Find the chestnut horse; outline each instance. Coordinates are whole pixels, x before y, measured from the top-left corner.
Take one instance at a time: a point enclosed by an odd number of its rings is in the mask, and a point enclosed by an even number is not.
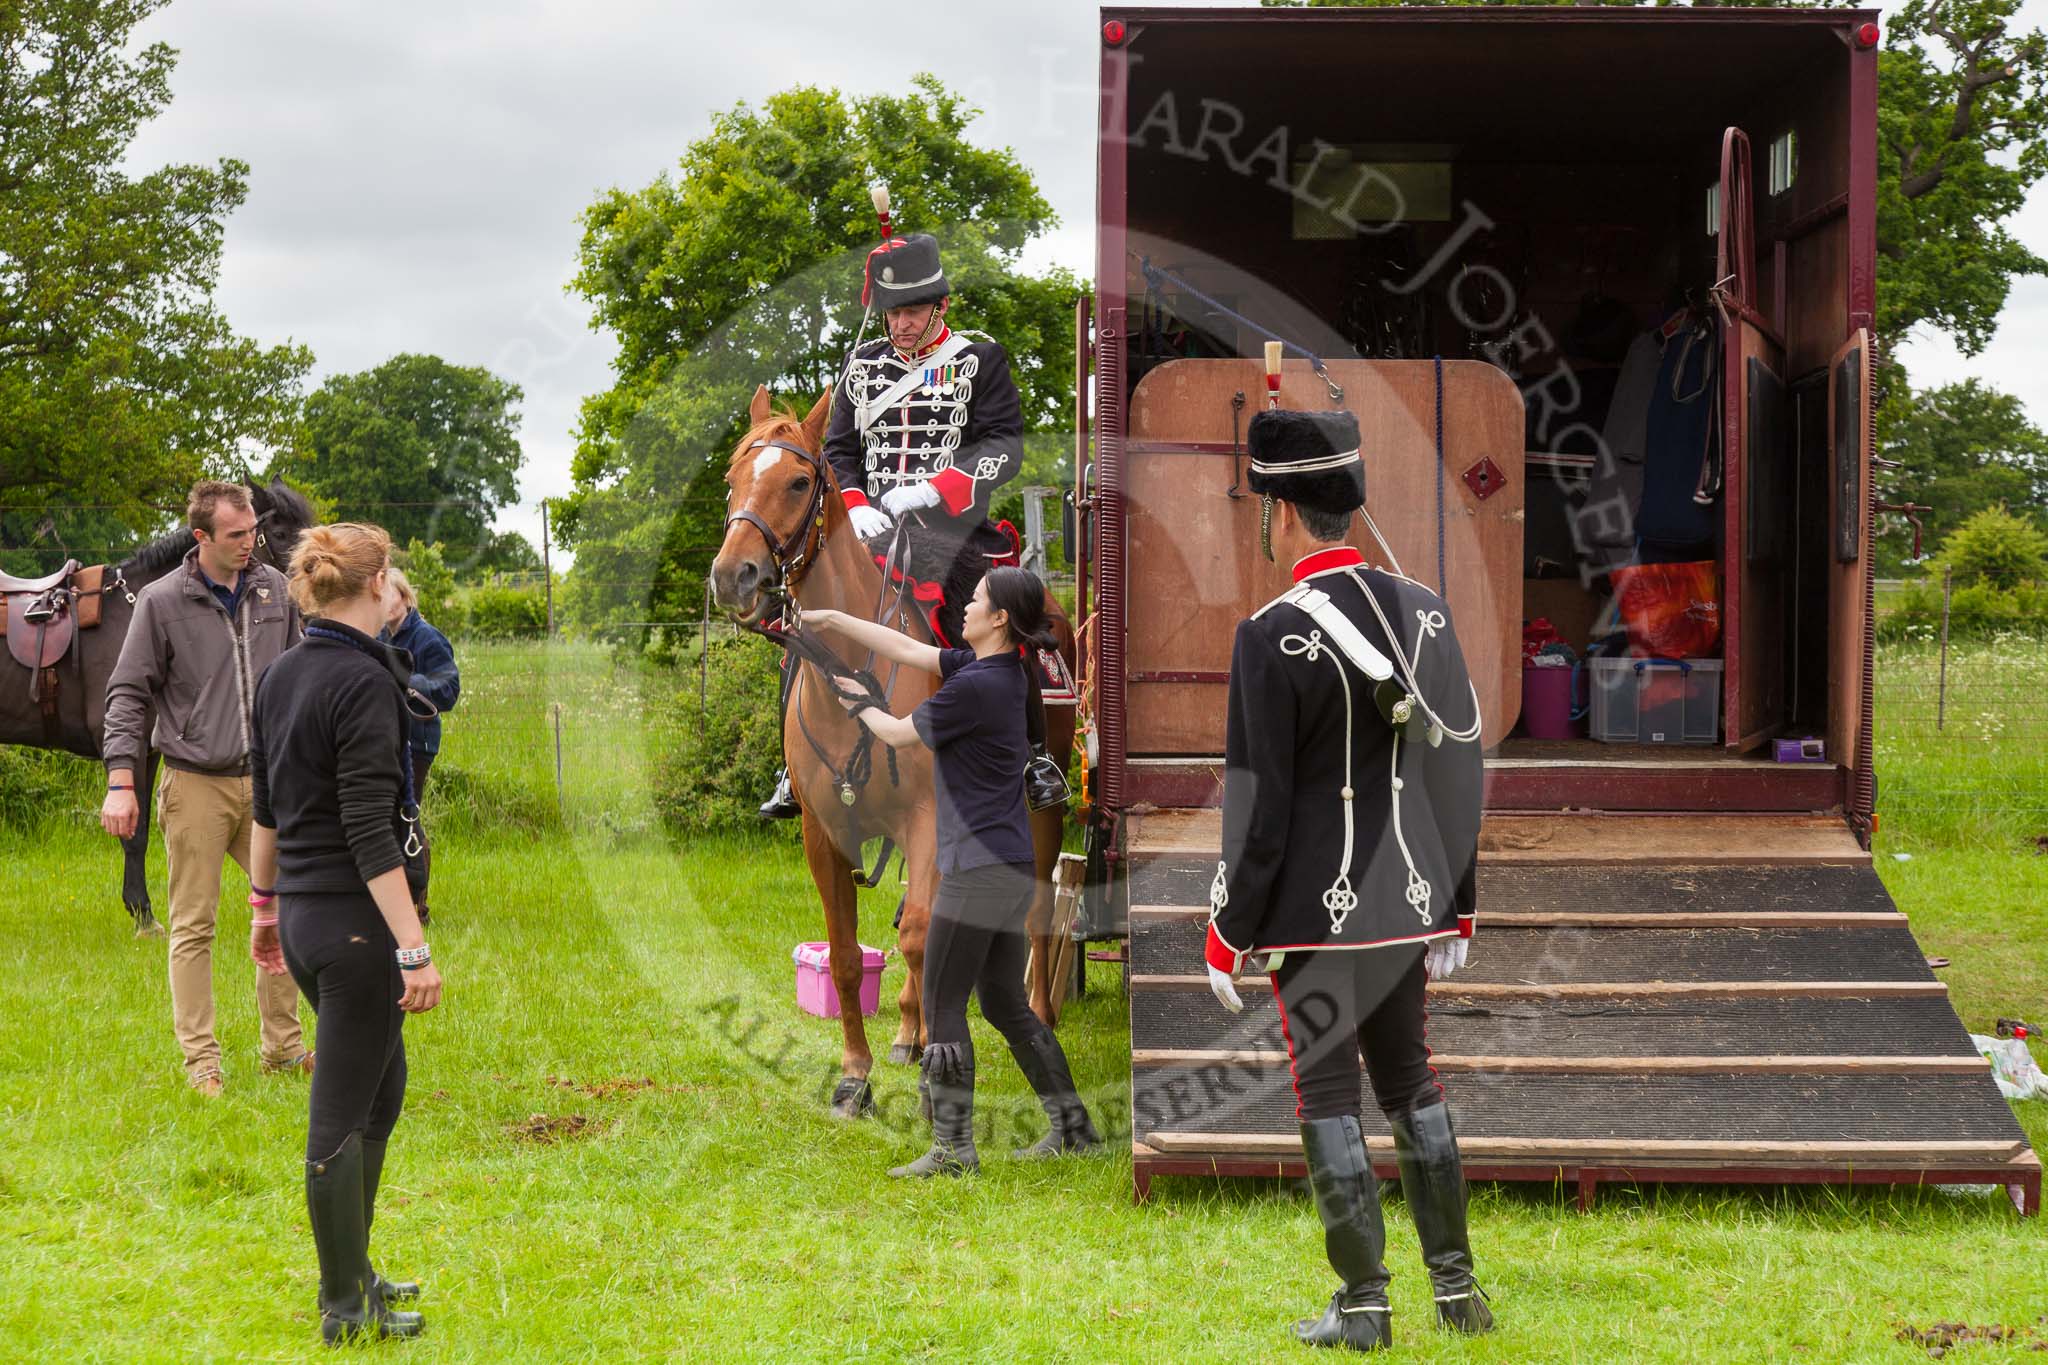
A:
[[[864,781],[848,786],[849,759],[864,730],[835,700],[835,689],[814,664],[801,662],[784,721],[784,753],[801,807],[805,856],[824,908],[832,976],[842,1007],[842,1077],[831,1100],[834,1115],[851,1118],[872,1112],[871,1055],[858,1002],[863,974],[853,873],[865,840],[887,836],[902,850],[909,880],[897,937],[909,974],[899,994],[900,1019],[889,1057],[896,1064],[916,1062],[926,1041],[920,996],[925,935],[938,882],[932,759],[921,745],[897,751],[894,778],[885,747],[877,743]],[[722,609],[743,625],[764,622],[776,615],[785,594],[801,609],[829,608],[888,624],[928,641],[931,635],[919,612],[896,602],[871,551],[854,534],[822,446],[832,395],[821,397],[806,418],[775,412],[763,386],[750,404],[751,426],[728,463],[728,524],[710,575],[712,591]],[[1036,950],[1029,994],[1035,1013],[1050,1023],[1052,874],[1061,846],[1063,810],[1056,808],[1031,815],[1039,885],[1027,924]],[[893,713],[906,715],[936,690],[938,680],[918,669],[873,666],[862,651],[841,654],[854,668],[869,664],[882,680]],[[1074,719],[1071,707],[1047,707],[1047,745],[1055,756],[1071,752]],[[1074,655],[1073,632],[1064,612],[1048,593],[1049,621],[1071,670]]]

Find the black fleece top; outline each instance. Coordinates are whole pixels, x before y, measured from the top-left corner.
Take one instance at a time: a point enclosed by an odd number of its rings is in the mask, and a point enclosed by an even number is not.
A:
[[[309,637],[265,668],[256,688],[250,751],[255,822],[277,831],[279,892],[361,892],[369,880],[403,864],[400,808],[408,718],[401,689],[391,669],[378,661],[393,651],[370,637],[333,621],[311,623],[352,637],[372,653],[335,641]]]

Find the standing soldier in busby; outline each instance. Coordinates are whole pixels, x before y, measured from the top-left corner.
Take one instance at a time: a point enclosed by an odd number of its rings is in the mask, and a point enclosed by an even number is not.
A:
[[[1361,1130],[1360,1059],[1391,1129],[1406,1202],[1416,1224],[1441,1324],[1473,1334],[1493,1325],[1476,1283],[1467,1235],[1465,1184],[1449,1111],[1425,1044],[1425,985],[1464,964],[1475,917],[1475,870],[1482,792],[1479,710],[1444,601],[1419,583],[1369,566],[1345,540],[1366,497],[1358,425],[1350,412],[1260,412],[1248,427],[1251,490],[1260,496],[1263,553],[1293,563],[1294,587],[1238,625],[1230,670],[1223,836],[1205,952],[1213,992],[1230,1011],[1243,1008],[1232,981],[1251,955],[1263,955],[1280,1006],[1306,1162],[1330,1262],[1342,1283],[1322,1316],[1295,1324],[1296,1337],[1312,1345],[1374,1350],[1391,1344],[1384,1229],[1374,1173]]]
[[[866,259],[862,301],[868,315],[881,314],[885,336],[857,344],[835,389],[824,447],[856,536],[881,550],[901,522],[908,562],[890,567],[944,591],[935,615],[945,645],[960,646],[964,608],[989,569],[1018,562],[1016,541],[988,519],[991,499],[1021,468],[1024,426],[1021,402],[1005,347],[984,335],[953,330],[947,322],[951,291],[934,237],[924,234],[892,236],[885,189],[873,192],[885,236]],[[1039,669],[1027,660],[1030,759],[1025,774],[1028,804],[1033,811],[1064,802],[1067,792],[1063,767],[1047,754]],[[799,814],[785,767],[761,816],[789,819]]]

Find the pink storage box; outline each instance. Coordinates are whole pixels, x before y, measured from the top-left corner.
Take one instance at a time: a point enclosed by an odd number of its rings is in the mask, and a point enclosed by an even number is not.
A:
[[[841,1012],[840,1000],[830,973],[829,944],[821,942],[807,942],[798,945],[792,952],[795,964],[797,1002],[803,1011],[823,1018],[838,1018]],[[881,976],[885,960],[885,953],[862,944],[863,974],[859,1003],[862,1017],[874,1015],[879,1006]]]

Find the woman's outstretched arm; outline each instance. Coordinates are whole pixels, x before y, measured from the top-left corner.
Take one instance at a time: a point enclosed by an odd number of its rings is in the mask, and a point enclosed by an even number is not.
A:
[[[939,649],[886,626],[831,609],[816,609],[802,612],[803,625],[837,637],[861,648],[868,649],[891,661],[935,674],[941,671]]]

